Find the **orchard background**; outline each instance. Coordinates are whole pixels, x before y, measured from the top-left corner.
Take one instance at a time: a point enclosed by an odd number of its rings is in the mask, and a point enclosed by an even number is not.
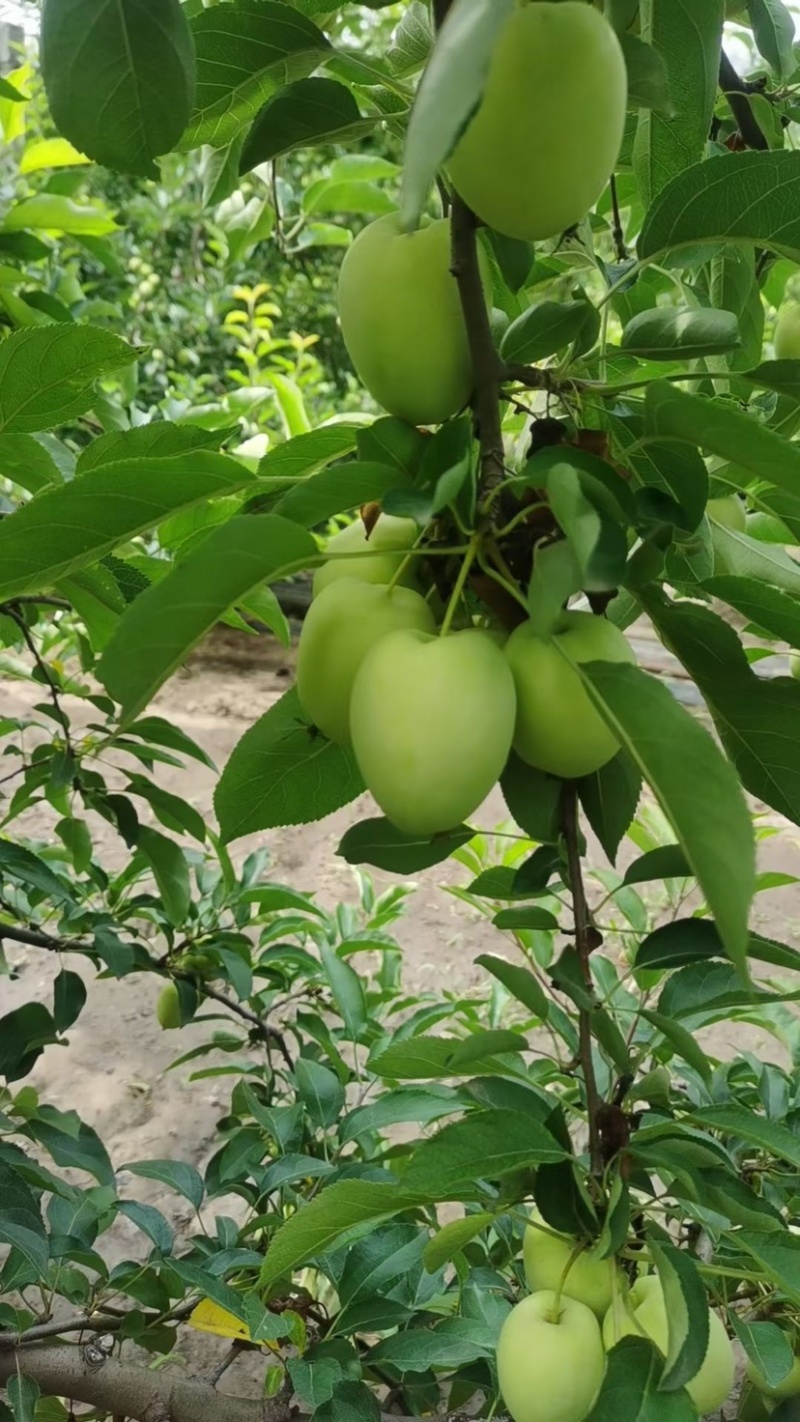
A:
[[[702,1414],[791,1422],[800,1416],[800,1148],[796,838],[800,814],[800,564],[800,76],[796,8],[777,0],[531,0],[338,4],[333,0],[48,0],[23,14],[29,38],[0,82],[0,815],[0,1374],[7,1422],[59,1422],[73,1414],[157,1422],[378,1422],[383,1417],[513,1417],[515,1422],[690,1422]],[[541,32],[500,86],[500,121],[469,159],[508,26],[531,13]],[[448,675],[412,672],[407,630],[353,651],[371,606],[445,634],[420,644]],[[566,651],[565,605],[591,626],[589,655]],[[379,219],[383,237],[372,269],[355,239]],[[438,254],[403,261],[434,230]],[[553,693],[535,703],[548,654]]]

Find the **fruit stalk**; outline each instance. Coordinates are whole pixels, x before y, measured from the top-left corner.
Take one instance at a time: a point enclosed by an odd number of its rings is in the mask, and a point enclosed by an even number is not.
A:
[[[582,873],[579,838],[578,795],[574,782],[565,782],[562,800],[562,828],[566,849],[574,918],[575,944],[587,993],[593,999],[594,990],[590,961],[592,946],[593,925],[586,897]],[[592,1038],[590,1013],[588,1009],[579,1008],[579,1057],[585,1085],[588,1119],[590,1164],[593,1175],[602,1176],[604,1166],[599,1118],[603,1103],[598,1091],[592,1053]]]

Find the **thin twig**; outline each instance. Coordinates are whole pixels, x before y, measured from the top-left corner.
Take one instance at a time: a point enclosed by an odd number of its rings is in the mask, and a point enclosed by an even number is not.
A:
[[[42,678],[48,689],[54,708],[57,721],[62,730],[67,750],[72,758],[76,757],[69,732],[69,721],[60,704],[58,685],[52,675],[49,667],[42,657],[31,634],[24,617],[14,604],[6,604],[4,611],[11,618],[19,628],[28,649]]]
[[[173,977],[190,983],[201,997],[215,1000],[256,1029],[264,1042],[275,1046],[289,1069],[293,1069],[293,1063],[282,1034],[245,1006],[188,973],[175,972]],[[5,938],[25,944],[57,952],[81,952],[94,956],[94,946],[80,940],[70,940],[0,922],[0,942]]]
[[[8,612],[10,607],[14,605],[37,605],[55,608],[61,610],[71,610],[72,605],[68,600],[56,597],[39,595],[25,595],[15,597],[12,604],[6,604],[0,605],[0,612]]]
[[[566,848],[575,924],[575,943],[585,987],[591,999],[595,997],[590,961],[593,925],[583,882],[579,837],[578,795],[573,781],[564,785],[562,801],[562,826]],[[592,1038],[590,1010],[579,1007],[579,1054],[585,1085],[589,1132],[589,1148],[591,1169],[596,1176],[603,1173],[602,1143],[599,1125],[599,1111],[603,1104],[597,1087],[592,1050]]]

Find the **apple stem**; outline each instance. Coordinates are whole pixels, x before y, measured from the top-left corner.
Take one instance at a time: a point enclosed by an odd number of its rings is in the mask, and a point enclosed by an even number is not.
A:
[[[549,1320],[554,1323],[559,1323],[561,1315],[561,1300],[565,1284],[571,1269],[586,1247],[580,1241],[574,1247],[560,1276],[556,1290],[552,1309],[549,1315]]]
[[[593,945],[594,928],[583,881],[579,837],[579,818],[577,789],[574,782],[565,782],[562,799],[562,827],[567,854],[568,871],[573,904],[575,932],[575,945],[587,994],[594,1001],[594,985],[591,971],[590,956]],[[582,1007],[579,1011],[579,1056],[585,1084],[589,1134],[589,1149],[591,1172],[597,1179],[603,1175],[604,1166],[600,1120],[603,1100],[597,1088],[592,1049],[591,1015],[588,1009]]]
[[[446,636],[450,629],[457,607],[464,590],[471,567],[478,553],[479,542],[477,538],[472,540],[463,560],[445,615],[440,631],[440,636]]]

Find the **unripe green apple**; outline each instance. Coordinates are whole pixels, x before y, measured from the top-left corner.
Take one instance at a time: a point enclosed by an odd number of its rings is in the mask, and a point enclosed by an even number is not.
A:
[[[579,1241],[566,1235],[554,1235],[541,1227],[541,1216],[534,1215],[525,1233],[523,1249],[524,1266],[528,1287],[533,1292],[549,1289],[557,1290],[563,1278],[563,1295],[581,1302],[602,1317],[611,1305],[617,1266],[612,1259],[595,1259],[585,1250],[576,1256],[565,1277],[564,1272]],[[619,1288],[624,1287],[620,1278]]]
[[[513,673],[517,691],[518,711],[513,747],[526,763],[564,779],[576,779],[597,771],[619,751],[618,741],[590,700],[578,673],[559,649],[559,645],[577,663],[598,661],[635,663],[635,655],[623,633],[611,622],[587,612],[568,612],[551,638],[539,637],[526,622],[513,631],[504,650]]]
[[[748,1361],[747,1376],[763,1396],[777,1400],[800,1395],[800,1358],[795,1356],[791,1369],[781,1382],[771,1388],[763,1374],[752,1361]]]
[[[507,1409],[515,1422],[582,1422],[588,1415],[601,1388],[605,1367],[605,1358],[599,1325],[592,1311],[579,1301],[563,1296],[556,1311],[556,1293],[546,1290],[533,1293],[515,1306],[502,1325],[497,1348],[497,1369],[500,1388]]]
[[[795,679],[800,681],[800,653],[793,651],[789,653],[789,665],[790,675]]]
[[[721,1407],[732,1391],[735,1375],[735,1360],[732,1346],[720,1317],[709,1308],[709,1343],[705,1358],[699,1371],[685,1386],[701,1417]],[[649,1286],[644,1298],[634,1309],[633,1318],[628,1315],[621,1317],[619,1311],[612,1312],[610,1324],[604,1325],[604,1340],[608,1348],[625,1336],[645,1334],[666,1356],[668,1345],[668,1318],[662,1289]],[[635,1298],[632,1291],[631,1303],[635,1305]]]
[[[355,679],[350,706],[351,740],[362,775],[382,811],[401,831],[426,837],[455,827],[477,810],[503,771],[511,747],[516,709],[513,679],[503,653],[491,635],[473,628],[437,638],[418,631],[397,631],[381,639],[366,656]]]
[[[166,1030],[179,1028],[181,1024],[181,1014],[179,993],[176,984],[171,982],[163,987],[158,997],[156,1005],[156,1016],[161,1027]]]
[[[742,533],[746,532],[746,511],[744,502],[738,495],[734,494],[728,496],[709,500],[706,506],[706,515],[717,523]]]
[[[776,324],[774,338],[774,346],[776,358],[781,359],[800,359],[800,302],[787,302],[780,308]]]
[[[369,535],[360,517],[329,539],[325,553],[337,555],[316,569],[313,580],[313,594],[316,598],[324,588],[341,578],[353,579],[376,584],[388,584],[419,534],[414,520],[381,514]],[[413,562],[401,580],[407,584],[414,580]],[[339,556],[353,553],[352,559]]]
[[[439,424],[457,413],[466,404],[473,386],[472,365],[457,285],[451,270],[451,240],[448,220],[424,221],[415,233],[403,232],[397,214],[391,213],[366,227],[347,251],[340,272],[338,294],[339,315],[344,342],[357,373],[377,402],[387,411],[416,425]],[[479,257],[487,299],[492,289],[488,261],[480,251]]]
[[[297,690],[303,710],[324,735],[339,744],[346,745],[350,740],[349,708],[352,689],[356,674],[366,654],[384,635],[405,628],[416,628],[430,634],[435,633],[435,620],[427,603],[417,592],[399,586],[392,589],[351,578],[340,578],[325,588],[309,609],[299,641],[297,661]]]
[[[627,77],[625,60],[617,35],[599,12],[580,0],[538,1],[513,8],[495,43],[483,97],[447,165],[459,194],[487,225],[508,236],[533,241],[555,237],[581,220],[600,197],[614,169],[620,151],[626,119]]]

